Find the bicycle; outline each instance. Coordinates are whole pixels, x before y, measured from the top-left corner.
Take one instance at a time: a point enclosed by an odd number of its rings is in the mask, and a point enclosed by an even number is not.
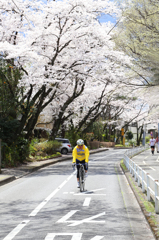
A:
[[[85,173],[84,164],[79,163],[77,164],[76,163],[76,167],[78,164],[80,166],[79,169],[79,178],[80,192],[84,192],[85,190]]]
[[[79,169],[79,178],[80,190],[81,192],[85,191],[85,172],[84,165],[79,163],[80,168]]]

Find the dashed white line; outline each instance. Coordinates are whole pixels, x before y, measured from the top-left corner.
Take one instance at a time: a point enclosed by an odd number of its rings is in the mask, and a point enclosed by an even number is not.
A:
[[[90,196],[89,198],[86,198],[83,204],[83,206],[89,206],[91,200]]]
[[[59,190],[61,190],[62,187],[72,178],[76,171],[74,171],[62,184],[51,193],[48,197],[35,208],[29,215],[29,217],[31,217],[36,216],[36,215],[45,205]]]
[[[23,229],[30,220],[25,220],[18,225],[16,226],[18,227],[16,227],[2,240],[11,240]]]

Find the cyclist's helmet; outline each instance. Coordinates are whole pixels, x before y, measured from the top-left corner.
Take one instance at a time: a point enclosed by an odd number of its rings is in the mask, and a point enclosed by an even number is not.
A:
[[[84,141],[82,139],[78,139],[80,140],[77,140],[77,145],[81,146],[84,145]]]

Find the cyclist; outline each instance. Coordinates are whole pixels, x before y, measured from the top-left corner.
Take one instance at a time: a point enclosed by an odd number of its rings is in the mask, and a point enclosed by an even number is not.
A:
[[[79,167],[78,163],[80,163],[84,164],[85,174],[86,172],[85,177],[89,176],[88,175],[87,171],[88,171],[89,151],[87,147],[87,146],[84,145],[84,141],[82,139],[78,139],[80,140],[77,140],[77,145],[73,150],[73,154],[72,152],[73,158],[72,164],[74,168],[75,164],[78,164],[76,165],[77,167],[77,185],[78,189],[80,187],[79,182]]]

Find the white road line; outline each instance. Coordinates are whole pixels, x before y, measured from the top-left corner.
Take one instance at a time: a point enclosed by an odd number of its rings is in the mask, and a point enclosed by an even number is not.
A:
[[[100,240],[105,237],[103,236],[96,236],[91,239],[92,240]]]
[[[74,194],[75,196],[78,195],[84,195],[97,196],[106,196],[106,194],[100,194],[86,193],[78,193]]]
[[[36,215],[45,205],[53,196],[55,196],[56,193],[60,191],[63,186],[71,179],[76,172],[75,170],[62,184],[51,193],[48,197],[35,208],[29,215],[29,217],[31,217],[36,216]]]
[[[98,221],[96,220],[92,220],[95,219],[101,216],[105,215],[105,212],[98,214],[88,218],[78,221],[67,221],[69,222],[73,222],[69,225],[67,226],[76,226],[86,222],[89,223],[99,223],[97,224],[101,223],[105,223],[105,220]]]
[[[157,170],[151,167],[149,168],[155,171]]]
[[[154,168],[150,167],[148,167],[154,171],[156,171]],[[143,163],[147,165],[144,160]]]
[[[148,155],[147,157],[143,158],[145,159],[149,157]]]
[[[101,188],[99,189],[98,189],[87,191],[89,193],[90,192],[94,192],[98,191],[105,190],[105,188]]]
[[[56,237],[54,236],[72,236],[71,240],[81,240],[82,236],[82,233],[48,233],[45,239],[46,240],[52,240]]]
[[[18,225],[16,226],[18,227],[16,227],[2,240],[11,240],[23,229],[30,220],[25,220]]]
[[[89,198],[86,198],[83,204],[83,206],[89,206],[91,200],[90,196]]]
[[[68,227],[69,226],[75,226],[79,225],[83,223],[96,223],[100,224],[103,223],[101,224],[105,223],[105,220],[93,220],[101,216],[105,215],[105,212],[98,214],[88,218],[86,218],[82,220],[69,220],[71,221],[67,220],[72,217],[75,213],[79,211],[80,210],[71,210],[71,211],[67,213],[67,214],[57,221],[57,223],[69,223]]]
[[[78,211],[80,210],[71,210],[71,211],[59,220],[58,219],[57,223],[61,223],[65,222],[71,217]]]

